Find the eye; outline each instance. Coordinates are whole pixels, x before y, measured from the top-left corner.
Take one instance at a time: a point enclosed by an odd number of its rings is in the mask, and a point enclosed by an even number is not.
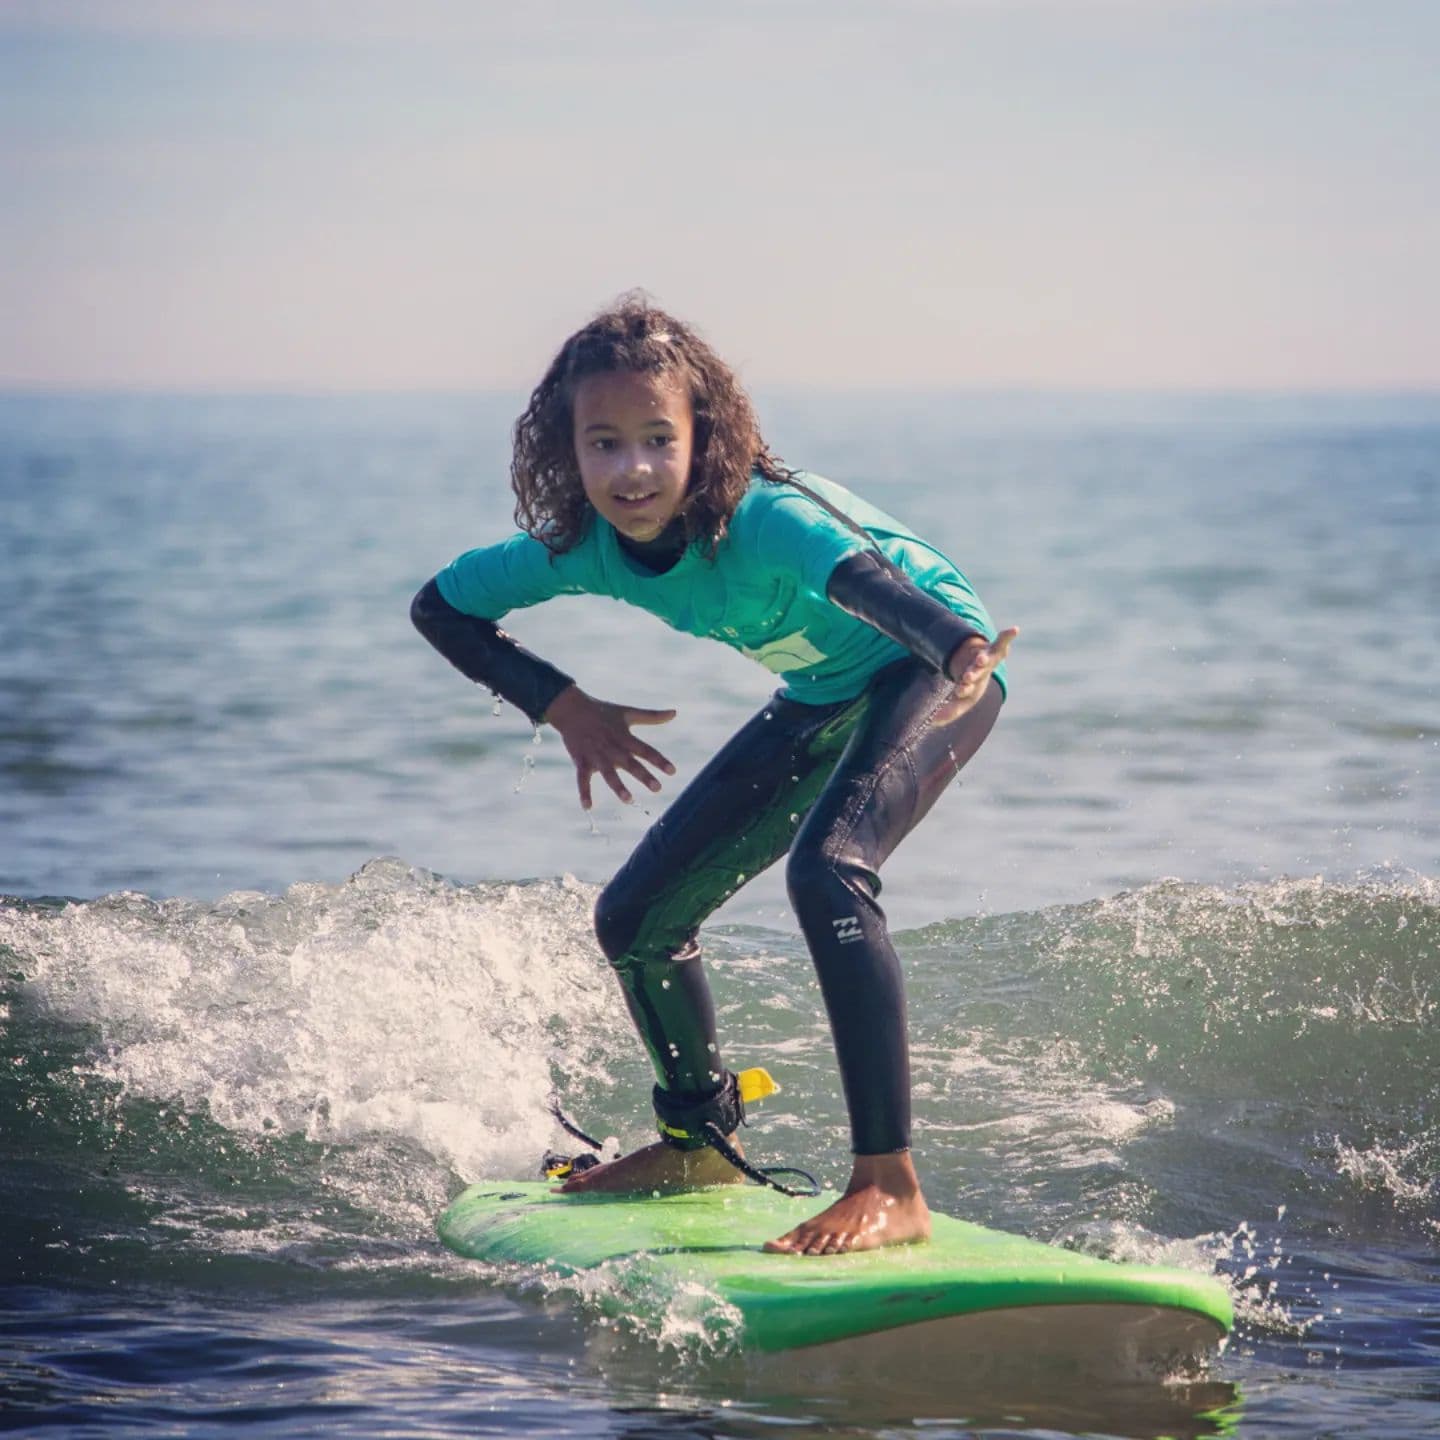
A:
[[[668,434],[656,434],[651,437],[651,444],[657,448],[662,448],[670,446],[675,443],[675,436]]]

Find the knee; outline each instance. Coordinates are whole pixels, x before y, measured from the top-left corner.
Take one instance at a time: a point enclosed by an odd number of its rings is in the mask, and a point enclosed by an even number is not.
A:
[[[633,948],[639,930],[642,912],[630,899],[622,886],[612,881],[602,892],[596,903],[593,920],[598,945],[612,966],[618,966]]]
[[[838,877],[836,867],[817,845],[797,844],[790,853],[786,867],[786,886],[792,907],[800,914],[817,903],[825,904],[831,896]]]
[[[849,908],[856,902],[874,902],[879,892],[879,876],[856,857],[829,853],[823,846],[797,844],[787,861],[786,882],[791,905],[802,921],[808,912],[832,913],[836,908]]]

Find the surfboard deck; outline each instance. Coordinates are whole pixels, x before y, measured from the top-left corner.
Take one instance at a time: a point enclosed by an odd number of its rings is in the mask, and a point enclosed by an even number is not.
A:
[[[794,1199],[755,1186],[724,1186],[655,1198],[631,1195],[562,1195],[546,1182],[489,1182],[470,1186],[441,1215],[437,1229],[444,1244],[464,1257],[500,1264],[534,1266],[565,1276],[639,1258],[680,1285],[699,1283],[740,1312],[743,1348],[768,1353],[815,1346],[838,1347],[865,1337],[868,1346],[882,1332],[900,1348],[919,1339],[970,1347],[1049,1346],[1068,1353],[1100,1342],[1135,1359],[1146,1351],[1158,1366],[1202,1354],[1226,1336],[1234,1320],[1229,1294],[1218,1281],[1186,1270],[1115,1263],[937,1214],[930,1243],[835,1256],[813,1257],[764,1253],[762,1245],[836,1197]]]

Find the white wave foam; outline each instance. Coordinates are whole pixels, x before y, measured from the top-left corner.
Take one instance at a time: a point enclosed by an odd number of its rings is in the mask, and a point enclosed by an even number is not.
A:
[[[743,1316],[737,1307],[697,1280],[678,1280],[650,1256],[641,1253],[568,1274],[545,1271],[524,1275],[524,1284],[548,1296],[568,1297],[615,1332],[615,1338],[695,1359],[716,1357],[736,1352],[743,1327]]]
[[[211,904],[121,894],[55,911],[0,911],[0,938],[20,956],[28,992],[56,1015],[96,1026],[101,1040],[93,1069],[132,1095],[206,1109],[217,1122],[238,1132],[300,1134],[315,1142],[348,1142],[375,1136],[412,1142],[470,1179],[530,1172],[554,1129],[546,1107],[555,1085],[600,1076],[607,1038],[626,1023],[618,996],[590,936],[593,889],[571,880],[465,888],[388,859],[370,863],[341,887],[298,883],[279,897],[239,892]]]

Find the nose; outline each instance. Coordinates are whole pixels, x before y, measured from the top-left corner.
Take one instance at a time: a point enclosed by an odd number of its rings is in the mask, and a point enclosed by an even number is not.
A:
[[[629,476],[648,475],[651,471],[651,457],[644,447],[638,446],[632,446],[627,449],[625,457],[625,473]]]

